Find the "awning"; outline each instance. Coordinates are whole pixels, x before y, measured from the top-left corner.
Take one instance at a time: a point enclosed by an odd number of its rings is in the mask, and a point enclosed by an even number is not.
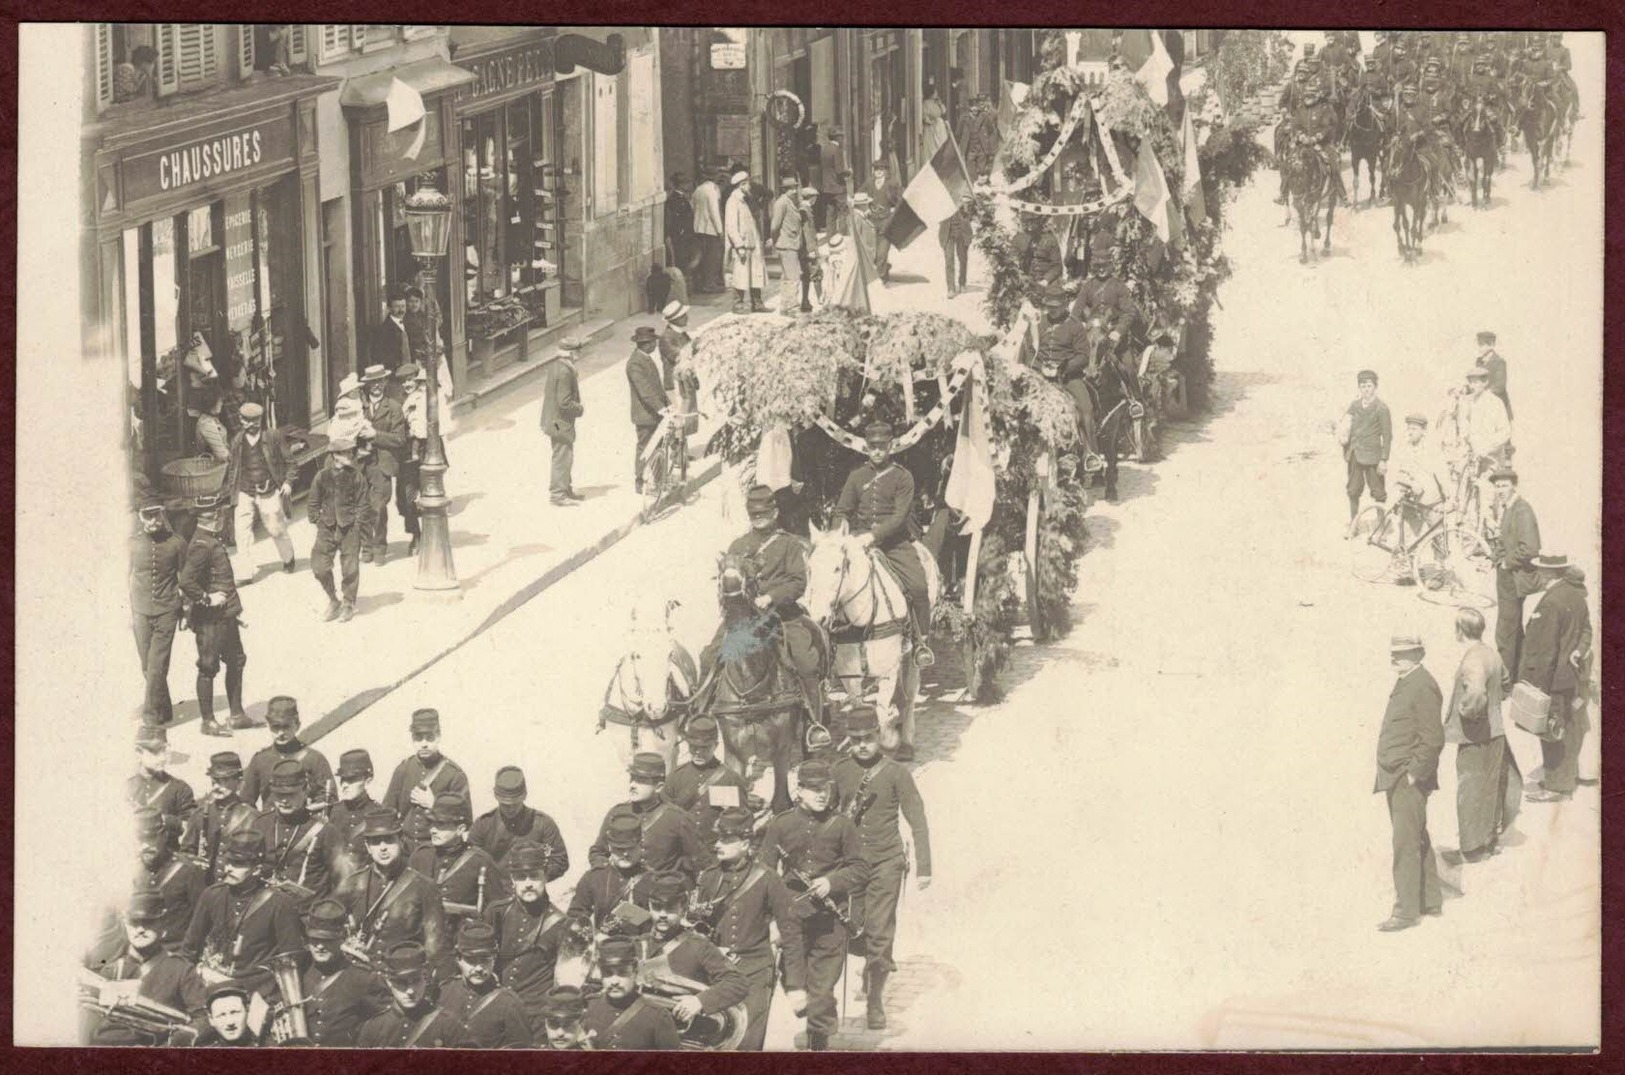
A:
[[[349,79],[345,84],[340,96],[341,106],[362,109],[384,106],[388,99],[390,88],[394,80],[399,79],[423,96],[436,95],[472,82],[476,79],[475,73],[437,57],[433,57],[403,66]]]

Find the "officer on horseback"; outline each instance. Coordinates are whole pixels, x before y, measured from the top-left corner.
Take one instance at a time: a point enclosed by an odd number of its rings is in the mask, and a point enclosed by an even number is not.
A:
[[[727,555],[750,563],[755,573],[757,610],[777,613],[784,654],[796,675],[813,722],[822,722],[823,703],[822,672],[828,646],[821,628],[805,613],[799,602],[807,587],[806,545],[803,540],[779,528],[778,506],[773,489],[759,483],[748,491],[746,508],[752,529],[729,544]],[[725,627],[719,627],[716,635],[701,655],[702,671],[711,671],[723,642]]]
[[[1288,202],[1288,171],[1285,161],[1286,148],[1290,146],[1293,131],[1292,118],[1303,101],[1304,89],[1312,79],[1313,73],[1306,56],[1295,64],[1292,78],[1283,89],[1278,103],[1281,117],[1276,126],[1274,141],[1280,176],[1280,189],[1275,203],[1283,205]]]
[[[1309,148],[1322,159],[1330,179],[1333,195],[1338,200],[1346,203],[1347,199],[1341,175],[1340,157],[1336,128],[1336,117],[1331,105],[1325,101],[1319,84],[1312,81],[1305,88],[1303,104],[1292,116],[1292,128],[1298,144]]]
[[[1410,49],[1403,39],[1395,42],[1388,76],[1391,84],[1397,88],[1410,84],[1417,78],[1419,71],[1417,64],[1411,55]]]
[[[1120,247],[1113,247],[1109,258],[1092,263],[1092,277],[1082,285],[1071,311],[1072,318],[1085,327],[1096,321],[1107,331],[1106,339],[1110,353],[1115,357],[1122,352],[1139,318],[1139,309],[1129,288],[1120,278],[1122,255]]]
[[[1494,131],[1494,146],[1498,149],[1502,144],[1504,136],[1504,116],[1505,104],[1501,80],[1494,76],[1489,56],[1481,52],[1473,59],[1472,74],[1466,83],[1462,99],[1463,116],[1465,120],[1475,101],[1481,101],[1489,127]]]
[[[929,579],[919,557],[911,529],[915,482],[909,471],[891,459],[893,431],[889,423],[876,420],[865,428],[867,462],[853,471],[844,484],[833,514],[834,520],[846,522],[849,531],[880,552],[895,573],[907,599],[913,629],[915,664],[922,669],[935,661],[927,642],[931,621]]]

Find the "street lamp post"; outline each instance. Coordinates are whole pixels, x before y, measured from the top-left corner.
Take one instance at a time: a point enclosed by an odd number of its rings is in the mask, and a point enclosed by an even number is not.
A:
[[[454,565],[447,510],[450,501],[445,492],[444,480],[447,464],[440,438],[438,389],[440,360],[439,308],[436,278],[439,260],[446,255],[453,209],[451,199],[425,179],[405,202],[404,214],[409,232],[412,250],[423,266],[430,318],[429,337],[431,345],[426,374],[427,444],[420,470],[420,497],[421,537],[414,588],[425,592],[456,593],[461,589]]]

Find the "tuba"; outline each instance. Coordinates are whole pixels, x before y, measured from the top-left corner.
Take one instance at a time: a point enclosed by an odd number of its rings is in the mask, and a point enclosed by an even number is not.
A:
[[[190,1045],[195,1038],[196,1031],[188,1014],[139,995],[133,991],[123,995],[113,991],[116,983],[88,970],[81,970],[78,979],[78,1001],[82,1008],[100,1015],[125,1028],[172,1045]]]
[[[273,1013],[271,1029],[273,1039],[278,1046],[308,1046],[314,1044],[310,1036],[307,1009],[308,999],[304,997],[298,961],[294,954],[286,954],[271,959],[269,964],[281,999]]]
[[[738,1003],[720,1012],[697,1015],[686,1024],[678,1022],[681,1050],[734,1050],[742,1043],[748,1020],[744,1003]],[[671,1012],[678,997],[697,996],[706,989],[705,985],[672,972],[668,960],[664,956],[642,962],[639,973],[639,985],[648,1003]]]

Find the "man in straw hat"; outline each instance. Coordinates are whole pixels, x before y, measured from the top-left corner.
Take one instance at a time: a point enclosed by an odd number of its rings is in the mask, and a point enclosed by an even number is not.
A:
[[[739,169],[730,176],[731,189],[724,207],[723,218],[728,280],[735,293],[734,313],[741,314],[767,311],[762,295],[767,280],[764,248],[757,221],[757,208],[752,201],[749,170]]]
[[[1377,927],[1386,933],[1415,927],[1424,914],[1442,914],[1442,903],[1436,859],[1426,827],[1427,796],[1437,788],[1437,764],[1444,742],[1441,692],[1433,676],[1422,665],[1424,649],[1420,636],[1396,635],[1390,641],[1391,664],[1397,676],[1382,722],[1377,749],[1377,772],[1374,791],[1386,794],[1393,835],[1393,874],[1396,896],[1392,914]]]

